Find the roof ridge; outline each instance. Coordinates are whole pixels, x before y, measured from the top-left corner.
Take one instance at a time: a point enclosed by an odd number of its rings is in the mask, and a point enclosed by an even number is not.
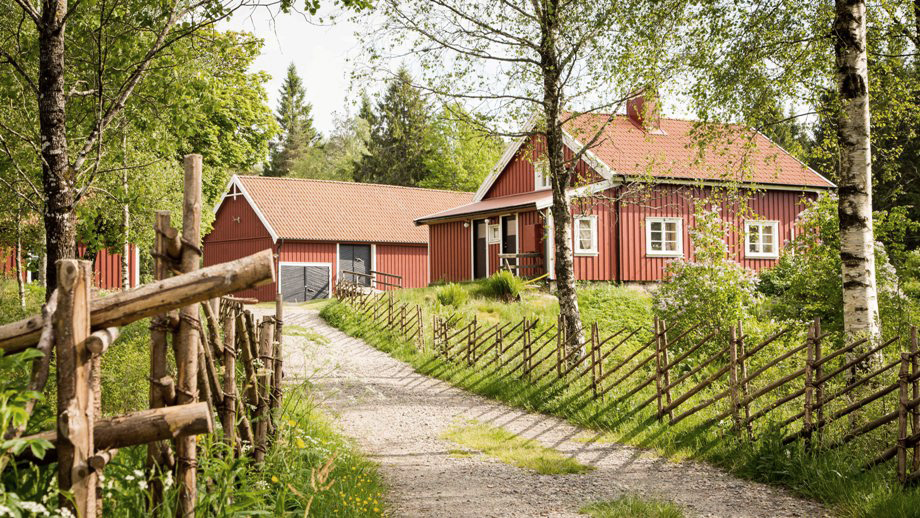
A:
[[[300,182],[329,183],[334,184],[353,185],[368,186],[378,188],[388,188],[430,192],[439,192],[457,194],[475,194],[472,192],[451,190],[447,189],[439,189],[420,187],[402,186],[398,185],[348,181],[323,179],[301,178],[281,177],[247,174],[236,174],[240,178],[267,180],[273,181],[278,180]]]

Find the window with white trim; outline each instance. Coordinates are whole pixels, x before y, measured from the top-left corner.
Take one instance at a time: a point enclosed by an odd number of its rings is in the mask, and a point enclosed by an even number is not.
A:
[[[540,190],[551,189],[551,184],[548,163],[546,159],[540,159],[534,162],[534,190]]]
[[[680,218],[657,217],[653,218],[646,218],[646,254],[650,256],[673,257],[678,257],[683,256],[683,237],[682,226],[683,220]]]
[[[596,216],[582,216],[575,217],[573,222],[575,242],[574,252],[578,255],[595,255],[598,253],[597,218]]]
[[[487,244],[495,244],[500,243],[501,239],[500,227],[499,224],[489,224],[487,228]]]
[[[778,221],[745,221],[745,256],[751,258],[778,258]]]

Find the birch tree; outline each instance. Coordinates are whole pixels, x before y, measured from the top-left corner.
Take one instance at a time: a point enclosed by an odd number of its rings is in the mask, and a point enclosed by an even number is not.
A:
[[[837,84],[841,104],[838,117],[838,137],[841,153],[838,212],[840,225],[844,315],[845,329],[850,336],[866,335],[877,340],[881,335],[876,281],[872,205],[872,166],[870,136],[870,113],[869,109],[866,8],[865,0],[836,0],[833,30]]]
[[[642,0],[583,2],[560,0],[384,0],[377,6],[385,18],[379,29],[366,34],[365,45],[371,58],[370,72],[390,68],[393,61],[410,61],[421,73],[420,87],[446,104],[460,101],[478,116],[487,118],[486,130],[512,138],[540,138],[545,140],[545,156],[552,187],[552,207],[557,291],[569,359],[580,353],[583,332],[575,286],[572,235],[572,207],[567,189],[572,185],[577,162],[598,142],[603,130],[626,100],[644,87],[658,87],[679,61],[672,55],[682,35],[683,2],[675,0],[656,2]],[[566,159],[563,126],[573,117],[593,111],[609,115],[593,134],[582,136],[582,144]],[[525,127],[524,120],[536,120],[534,127]]]

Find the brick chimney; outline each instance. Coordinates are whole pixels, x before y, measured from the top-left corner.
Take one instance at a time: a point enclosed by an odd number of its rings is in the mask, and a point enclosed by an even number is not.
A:
[[[630,120],[637,126],[647,132],[653,134],[664,134],[660,127],[660,114],[658,104],[657,95],[652,94],[641,93],[627,100],[627,114]]]

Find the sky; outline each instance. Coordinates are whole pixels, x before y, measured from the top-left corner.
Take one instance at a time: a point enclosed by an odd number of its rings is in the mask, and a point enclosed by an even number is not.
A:
[[[326,136],[334,127],[335,112],[344,115],[346,109],[352,109],[345,103],[351,102],[349,89],[351,68],[347,59],[358,57],[360,49],[355,33],[359,26],[343,17],[335,23],[323,25],[309,21],[299,14],[293,13],[288,14],[272,13],[261,7],[254,11],[237,12],[233,18],[223,25],[222,29],[243,30],[253,33],[264,40],[263,52],[254,63],[252,69],[268,72],[273,77],[266,85],[270,107],[276,108],[280,88],[289,65],[293,62],[304,82],[307,101],[313,105],[314,126]]]

